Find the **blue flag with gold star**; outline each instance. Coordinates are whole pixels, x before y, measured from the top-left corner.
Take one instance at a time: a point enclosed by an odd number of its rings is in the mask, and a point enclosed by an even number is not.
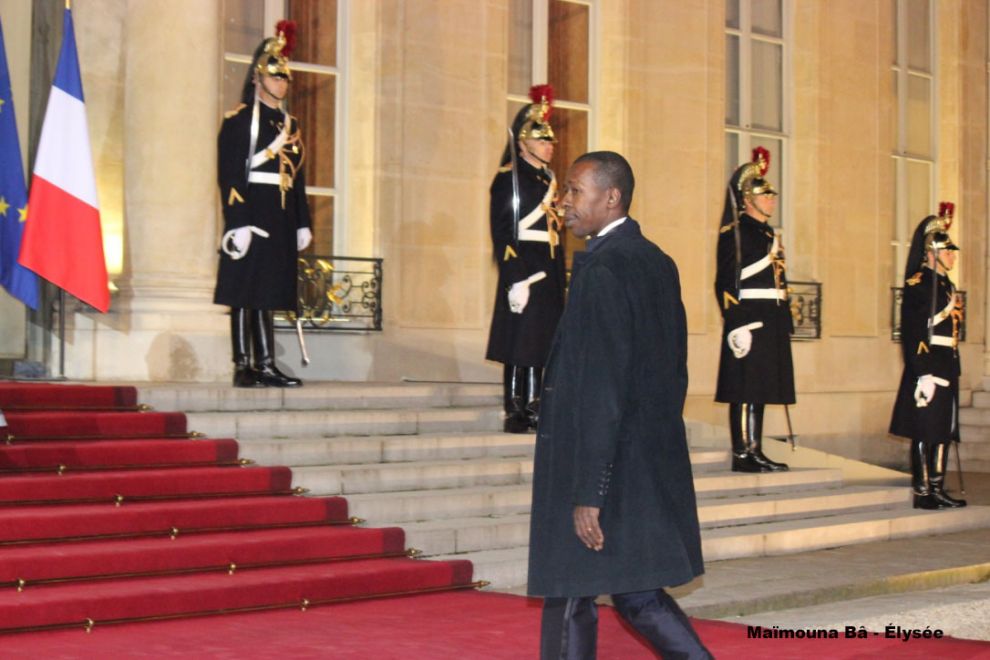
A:
[[[33,309],[37,309],[39,285],[36,274],[17,263],[25,221],[27,217],[27,195],[15,118],[11,84],[3,36],[2,25],[0,25],[0,283],[13,296]]]

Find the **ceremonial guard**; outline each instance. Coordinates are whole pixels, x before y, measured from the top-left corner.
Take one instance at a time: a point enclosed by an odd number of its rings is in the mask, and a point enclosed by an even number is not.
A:
[[[243,87],[241,104],[225,116],[218,139],[218,176],[224,220],[224,226],[214,303],[230,306],[233,361],[235,365],[233,384],[238,387],[297,387],[302,381],[281,373],[274,362],[274,310],[297,310],[297,253],[307,247],[312,240],[303,166],[305,155],[298,122],[282,108],[292,76],[288,61],[295,42],[295,22],[279,21],[275,37],[265,39],[256,50]]]
[[[500,271],[486,355],[487,359],[503,363],[505,432],[522,433],[536,428],[543,370],[554,333],[563,310],[565,285],[565,260],[559,239],[560,221],[555,210],[557,183],[549,165],[556,140],[549,122],[552,105],[552,89],[548,84],[530,89],[531,103],[523,107],[516,115],[501,163],[490,189],[490,225],[494,258]]]
[[[915,230],[906,263],[901,312],[901,340],[904,368],[890,426],[890,433],[910,438],[910,458],[914,508],[929,509],[965,507],[965,500],[952,498],[945,492],[944,483],[950,443],[960,439],[958,421],[960,363],[958,349],[960,327],[964,312],[962,300],[948,274],[955,264],[958,249],[947,233],[954,214],[954,204],[943,201],[938,215],[925,218]]]
[[[723,318],[723,326],[716,401],[729,404],[729,418],[732,447],[732,470],[740,472],[787,471],[788,465],[770,460],[762,452],[762,431],[765,404],[794,404],[795,394],[790,339],[794,325],[789,310],[783,250],[780,239],[768,222],[776,209],[777,193],[766,177],[771,155],[764,148],[756,148],[751,161],[738,168],[729,181],[718,241],[715,293]]]

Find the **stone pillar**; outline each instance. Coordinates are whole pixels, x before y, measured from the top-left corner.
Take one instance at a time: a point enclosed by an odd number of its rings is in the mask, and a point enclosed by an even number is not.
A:
[[[218,207],[216,195],[216,134],[219,126],[220,0],[175,0],[167,3],[127,0],[123,6],[122,85],[113,111],[122,121],[123,199],[123,265],[109,315],[76,315],[74,326],[75,341],[67,350],[67,376],[103,380],[206,381],[224,378],[231,372],[225,309],[211,304],[216,262]]]

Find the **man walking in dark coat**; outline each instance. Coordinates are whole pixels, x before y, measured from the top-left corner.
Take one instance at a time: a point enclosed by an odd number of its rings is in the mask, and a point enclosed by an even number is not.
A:
[[[569,298],[549,355],[536,447],[529,563],[529,594],[545,597],[541,637],[541,658],[594,658],[597,638],[596,595],[610,593],[618,612],[665,657],[711,658],[684,614],[663,588],[688,582],[704,572],[694,488],[682,412],[687,386],[687,333],[676,264],[642,235],[638,224],[627,215],[635,180],[626,159],[614,152],[593,152],[579,157],[568,171],[563,199],[566,226],[579,238],[591,237],[586,252],[575,254]]]

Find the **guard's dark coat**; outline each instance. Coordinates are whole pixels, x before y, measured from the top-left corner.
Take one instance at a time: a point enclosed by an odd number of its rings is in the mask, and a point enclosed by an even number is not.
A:
[[[236,261],[221,251],[214,302],[232,307],[274,310],[297,310],[297,228],[310,227],[310,215],[305,193],[305,178],[302,168],[298,170],[291,189],[286,192],[284,210],[279,185],[253,183],[248,186],[245,166],[250,141],[251,107],[245,106],[223,121],[218,139],[218,180],[224,219],[224,231],[252,225],[269,232],[269,238],[253,235],[247,255]],[[284,116],[282,112],[260,103],[260,120],[256,151],[262,150],[273,141],[280,131]],[[260,172],[279,172],[278,155],[253,170]],[[301,147],[294,150],[290,144],[280,151],[298,165],[302,155]],[[293,117],[290,133],[297,131],[298,125]],[[230,193],[233,188],[243,201]]]
[[[487,359],[516,366],[541,367],[545,365],[552,339],[564,306],[565,272],[563,245],[558,245],[552,258],[548,242],[522,240],[513,245],[512,176],[510,168],[502,168],[494,179],[490,191],[490,224],[494,258],[500,270],[486,354]],[[551,184],[550,170],[534,167],[521,158],[518,162],[519,174],[520,218],[525,218],[532,210],[540,207]],[[507,291],[511,285],[540,271],[544,271],[548,277],[531,285],[529,301],[522,314],[513,314],[509,309]],[[545,232],[549,229],[547,217],[544,212],[531,229]]]
[[[546,375],[536,447],[529,557],[529,594],[542,596],[571,597],[645,590],[686,583],[704,571],[694,489],[682,413],[687,386],[687,349],[686,324],[676,264],[655,245],[642,237],[637,223],[629,218],[605,236],[590,242],[588,252],[575,254],[569,299],[553,344]],[[574,505],[599,506],[605,547],[600,553],[587,549],[573,532],[572,514]]]
[[[957,349],[950,346],[933,345],[928,343],[928,322],[931,317],[933,272],[930,268],[922,268],[920,273],[908,280],[904,285],[901,313],[901,340],[904,368],[890,424],[890,433],[919,440],[931,444],[940,444],[959,439],[958,416],[958,391],[961,368]],[[938,274],[935,304],[936,319],[945,318],[934,325],[933,335],[950,339],[958,337],[958,327],[962,312],[961,308],[955,315],[939,316],[955,298],[955,287],[946,274]],[[933,399],[926,407],[917,407],[914,396],[918,378],[926,373],[950,382],[948,387],[936,386]]]
[[[787,301],[743,299],[739,289],[772,289],[776,287],[786,290],[786,277],[782,270],[778,274],[779,286],[775,281],[773,267],[768,267],[736,284],[736,242],[731,225],[726,225],[718,238],[715,293],[723,318],[723,327],[719,368],[715,400],[722,403],[791,404],[795,403],[795,393],[790,338],[793,331],[793,322]],[[743,213],[739,221],[741,261],[743,267],[756,263],[770,253],[774,240],[774,228]],[[736,358],[727,344],[727,335],[734,329],[758,320],[764,327],[752,330],[752,344],[750,352],[742,358]]]

